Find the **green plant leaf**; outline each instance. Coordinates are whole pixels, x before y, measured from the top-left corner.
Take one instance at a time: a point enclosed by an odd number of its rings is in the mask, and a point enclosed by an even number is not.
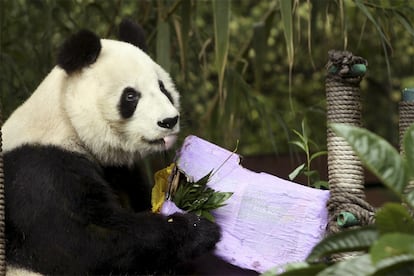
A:
[[[279,1],[280,5],[280,9],[282,20],[283,26],[283,30],[285,38],[287,50],[287,54],[289,65],[292,66],[294,61],[294,48],[293,37],[292,16],[292,1],[290,0]]]
[[[213,170],[211,170],[208,174],[203,177],[193,184],[193,185],[197,185],[197,184],[201,186],[206,186],[208,182],[209,181],[211,176],[213,172]]]
[[[286,271],[280,274],[274,274],[272,275],[287,276],[304,276],[315,275],[319,272],[326,268],[328,266],[325,264],[316,264],[300,263],[298,264],[289,264],[285,267]],[[272,274],[265,274],[263,275],[268,275],[270,276]]]
[[[227,62],[227,58],[229,43],[229,31],[230,13],[231,1],[225,0],[212,0],[213,10],[214,24],[215,46],[215,52],[216,66],[219,78],[219,90],[220,98],[223,99],[224,87],[224,78],[225,70]]]
[[[291,131],[294,132],[300,139],[303,144],[307,145],[308,143],[308,138],[306,136],[294,129]]]
[[[382,260],[391,257],[402,255],[410,255],[414,256],[414,234],[396,233],[389,233],[380,237],[380,239],[374,243],[370,250],[371,257],[374,264],[376,264]]]
[[[400,204],[394,203],[386,203],[382,208],[377,211],[376,216],[376,224],[381,234],[393,232],[397,232],[410,234],[414,234],[414,220],[410,215],[405,207]]]
[[[410,254],[406,255],[400,255],[387,258],[380,260],[375,266],[375,272],[371,275],[376,276],[384,276],[382,275],[391,276],[414,275],[414,255]]]
[[[377,21],[376,18],[381,18],[373,15],[367,7],[365,3],[363,1],[359,0],[354,0],[354,2],[359,9],[363,12],[368,19],[373,24],[379,35],[382,48],[383,48],[385,61],[387,65],[387,70],[389,75],[390,73],[390,66],[389,55],[387,49],[392,46],[390,42],[387,38],[380,24],[381,22],[382,21]]]
[[[305,140],[304,141],[307,145],[309,140],[310,134],[310,129],[308,127],[306,120],[306,118],[304,118],[301,122],[301,124],[302,134]]]
[[[201,210],[200,214],[199,215],[207,219],[212,222],[215,222],[215,218],[214,217],[211,213],[207,211]]]
[[[263,69],[263,65],[265,61],[265,57],[267,45],[266,34],[266,30],[264,22],[260,22],[253,25],[253,36],[252,45],[255,52],[254,66],[254,70],[256,89],[260,91],[262,79]]]
[[[320,181],[316,181],[313,183],[313,187],[317,188],[318,189],[323,189],[321,188],[328,189],[329,189],[329,182],[327,181],[318,180]]]
[[[368,249],[373,243],[373,242],[377,240],[379,235],[377,230],[372,226],[361,227],[361,228],[344,231],[327,237],[313,248],[307,259],[308,262],[316,262],[321,258],[330,255],[334,253],[355,251],[364,250]]]
[[[170,71],[171,60],[170,55],[170,27],[168,21],[164,20],[163,18],[159,18],[158,21],[157,29],[156,44],[156,57],[157,63],[161,65],[166,71]]]
[[[303,142],[299,141],[295,141],[297,140],[293,141],[290,141],[290,143],[295,145],[302,149],[305,153],[306,151],[306,146]]]
[[[294,180],[303,170],[305,166],[305,163],[304,163],[300,165],[296,168],[289,174],[289,178],[290,180]]]
[[[321,151],[317,152],[311,155],[310,160],[310,162],[314,160],[315,158],[325,155],[327,155],[327,151]]]
[[[396,17],[405,28],[407,32],[414,36],[414,29],[410,22],[410,20],[402,13],[397,11],[397,12],[394,13],[394,17],[395,15]]]
[[[343,261],[338,262],[335,264],[327,268],[321,272],[316,275],[320,276],[353,276],[370,275],[376,270],[372,264],[371,259],[369,254],[365,254],[358,256],[349,258]]]
[[[207,186],[209,180],[213,173],[213,170],[206,175],[200,179],[196,182],[189,182],[183,173],[180,178],[178,186],[176,190],[172,195],[172,201],[180,208],[185,211],[194,213],[197,215],[202,216],[214,222],[214,219],[210,212],[212,210],[216,209],[225,205],[225,201],[234,193],[228,192],[219,192]]]
[[[191,0],[183,0],[181,6],[181,29],[180,27],[181,32],[181,36],[177,36],[177,40],[181,38],[181,40],[179,40],[180,50],[180,62],[182,66],[182,72],[186,80],[188,79],[188,75],[187,64],[189,59],[188,58],[188,43],[190,34],[191,26],[192,13],[191,4]]]
[[[360,0],[354,0],[354,2],[359,9],[365,14],[365,16],[369,19],[376,29],[378,33],[384,42],[389,46],[390,44],[381,27],[379,23],[372,14],[365,4]]]
[[[331,124],[330,126],[336,134],[344,138],[349,143],[364,165],[383,182],[383,184],[393,191],[401,198],[403,198],[403,192],[408,180],[406,163],[394,147],[382,138],[375,134],[365,129],[353,126],[342,124]]]

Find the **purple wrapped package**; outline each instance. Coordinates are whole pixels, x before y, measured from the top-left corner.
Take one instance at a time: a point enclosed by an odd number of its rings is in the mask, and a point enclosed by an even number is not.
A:
[[[221,207],[213,212],[216,221],[222,228],[222,239],[217,245],[215,254],[230,263],[243,268],[263,272],[276,266],[304,260],[312,249],[324,236],[328,216],[326,208],[329,192],[304,186],[264,173],[255,173],[240,166],[240,159],[238,155],[217,146],[194,136],[188,136],[179,152],[177,165],[187,176],[192,177],[195,182],[213,170],[213,174],[208,184],[212,188],[219,191],[235,193],[226,202],[225,206]],[[175,208],[170,206],[171,202],[162,208],[164,213],[172,213]]]

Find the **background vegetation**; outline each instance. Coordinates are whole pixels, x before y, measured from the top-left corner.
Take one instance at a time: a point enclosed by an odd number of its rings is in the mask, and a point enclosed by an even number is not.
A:
[[[414,1],[408,0],[259,0],[207,0],[109,0],[103,1],[81,0],[0,0],[0,98],[5,118],[32,92],[54,65],[56,50],[64,39],[81,28],[91,29],[103,37],[115,38],[119,21],[126,16],[140,23],[146,30],[150,55],[170,72],[182,94],[183,108],[183,137],[191,133],[231,149],[240,141],[238,152],[245,155],[263,153],[286,153],[294,149],[290,141],[296,137],[291,130],[300,128],[304,117],[310,127],[308,134],[320,147],[324,147],[326,131],[324,77],[328,49],[346,49],[369,60],[368,74],[362,84],[363,94],[364,125],[396,145],[398,137],[397,116],[397,104],[400,98],[400,91],[405,87],[414,87]]]

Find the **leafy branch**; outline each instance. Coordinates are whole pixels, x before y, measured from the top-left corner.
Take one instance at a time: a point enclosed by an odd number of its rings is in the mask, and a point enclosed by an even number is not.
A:
[[[311,169],[311,165],[313,160],[319,157],[327,154],[327,151],[318,151],[312,154],[311,152],[310,145],[313,144],[309,137],[305,120],[302,120],[301,128],[302,128],[301,133],[295,130],[291,130],[298,136],[299,140],[294,140],[289,143],[296,145],[305,153],[306,157],[306,161],[294,169],[289,175],[289,180],[294,180],[298,175],[302,174],[307,177],[307,185],[312,186],[316,188],[328,188],[328,182],[320,180],[319,171]]]
[[[214,218],[211,213],[212,210],[219,208],[225,205],[225,201],[232,196],[233,193],[229,192],[219,192],[207,186],[208,181],[209,181],[213,171],[212,171],[196,182],[191,182],[181,173],[177,170],[179,174],[178,186],[172,196],[172,201],[181,209],[188,212],[192,212],[197,215],[202,216],[214,222]]]

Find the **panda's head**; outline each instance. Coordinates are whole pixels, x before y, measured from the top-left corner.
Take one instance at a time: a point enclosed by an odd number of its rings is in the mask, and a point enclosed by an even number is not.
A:
[[[63,91],[60,101],[67,117],[76,133],[78,141],[82,148],[103,164],[122,164],[129,163],[152,152],[168,149],[172,145],[179,130],[179,95],[172,81],[167,73],[144,52],[143,33],[139,26],[129,21],[123,21],[120,26],[120,41],[114,40],[101,39],[91,32],[83,30],[69,38],[62,46],[58,56],[58,66],[66,72]]]

